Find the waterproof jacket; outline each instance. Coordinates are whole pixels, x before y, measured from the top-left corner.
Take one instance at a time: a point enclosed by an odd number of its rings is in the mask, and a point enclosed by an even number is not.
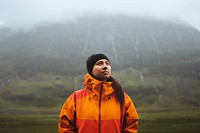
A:
[[[72,95],[70,95],[65,102],[61,110],[59,119],[58,130],[59,133],[76,133],[74,132],[83,133],[138,133],[138,115],[133,103],[129,96],[125,92],[125,100],[122,112],[120,108],[120,103],[117,101],[115,92],[112,86],[111,87],[112,82],[105,82],[97,80],[88,74],[85,77],[84,82],[85,88],[80,90],[75,91]]]

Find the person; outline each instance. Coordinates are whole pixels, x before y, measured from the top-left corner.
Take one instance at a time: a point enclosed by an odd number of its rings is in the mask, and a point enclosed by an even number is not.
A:
[[[85,89],[77,90],[70,95],[65,102],[60,112],[58,128],[59,133],[138,133],[138,125],[139,119],[137,111],[130,97],[123,91],[121,86],[118,81],[111,76],[111,64],[109,60],[106,55],[99,53],[101,54],[94,54],[88,57],[86,64],[88,73],[85,76],[84,81]]]

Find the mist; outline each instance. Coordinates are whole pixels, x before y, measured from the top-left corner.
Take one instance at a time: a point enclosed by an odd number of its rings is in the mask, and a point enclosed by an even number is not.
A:
[[[67,21],[76,21],[80,16],[102,14],[122,14],[138,16],[146,17],[150,17],[160,19],[178,21],[184,21],[187,23],[200,30],[200,20],[199,16],[200,12],[198,5],[200,5],[200,1],[196,0],[191,1],[183,0],[170,0],[166,1],[162,0],[128,0],[124,1],[120,0],[110,0],[109,2],[104,0],[75,0],[77,1],[71,0],[58,0],[60,1],[52,0],[28,0],[30,1],[22,0],[0,0],[0,28],[4,27],[8,27],[14,29],[29,29],[35,26],[40,24],[53,23],[64,23]]]
[[[57,132],[58,119],[60,110],[62,105],[68,96],[72,94],[75,90],[83,89],[83,81],[84,77],[87,72],[85,62],[88,56],[95,53],[103,53],[108,56],[112,66],[112,76],[119,81],[125,91],[134,102],[135,106],[138,110],[140,116],[139,129],[139,133],[146,133],[150,132],[155,133],[193,133],[200,132],[199,124],[200,122],[200,26],[200,0],[111,0],[107,1],[103,0],[0,0],[0,126],[0,133],[27,133],[53,133]]]

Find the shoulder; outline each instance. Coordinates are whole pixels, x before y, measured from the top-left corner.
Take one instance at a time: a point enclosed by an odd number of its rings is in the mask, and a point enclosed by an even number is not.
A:
[[[85,94],[86,90],[87,89],[82,89],[74,91],[71,95],[68,95],[70,96],[66,99],[65,103],[68,103],[75,102],[76,99],[81,97]]]
[[[129,105],[134,103],[133,102],[131,98],[128,94],[124,92],[125,105]]]
[[[131,100],[130,96],[125,92],[124,91],[124,96],[125,100]]]
[[[90,93],[88,89],[84,88],[85,89],[76,90],[72,95],[72,97],[81,98],[86,96],[90,94],[88,93]]]
[[[84,89],[80,89],[75,91],[72,95],[80,95],[87,92],[87,89],[85,87]]]

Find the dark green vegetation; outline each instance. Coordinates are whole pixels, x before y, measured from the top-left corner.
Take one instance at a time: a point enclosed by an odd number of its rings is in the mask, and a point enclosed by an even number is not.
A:
[[[200,113],[199,109],[194,109],[196,108],[190,109],[184,109],[182,108],[178,110],[173,110],[168,109],[164,110],[157,110],[145,111],[140,113],[140,117],[141,121],[140,122],[139,128],[140,133],[184,133],[189,133],[193,132],[194,133],[198,133],[200,130],[199,125],[200,127]]]
[[[10,132],[21,133],[56,133],[57,131],[57,125],[58,117],[54,115],[33,115],[27,114],[29,115],[0,115],[0,120],[1,118],[0,125],[1,123],[0,132],[3,133],[12,133]]]
[[[55,133],[58,114],[61,107],[66,98],[75,90],[82,88],[83,79],[86,72],[85,65],[85,61],[88,56],[93,53],[104,53],[108,56],[112,63],[113,76],[121,83],[125,91],[130,95],[139,111],[141,116],[141,132],[168,132],[173,133],[184,132],[183,129],[188,130],[187,124],[191,127],[194,133],[199,122],[200,94],[200,32],[187,24],[170,22],[151,19],[118,15],[109,16],[103,15],[97,16],[80,18],[76,21],[63,24],[43,25],[36,27],[29,31],[14,31],[5,28],[0,30],[0,114],[8,114],[0,116],[0,123],[2,132],[7,132],[2,129],[8,127],[10,119],[12,121],[11,126],[15,127],[19,127],[19,132],[30,126],[34,132],[36,128],[42,132],[50,132],[48,126],[50,126]],[[6,130],[11,132],[11,128]],[[180,109],[187,110],[185,112]]]
[[[170,109],[156,109],[152,110],[141,109],[143,110],[142,112],[139,108],[140,119],[139,132],[142,133],[192,133],[196,133],[200,132],[200,108],[184,109],[183,108],[178,110]],[[0,132],[5,133],[15,132],[16,133],[36,133],[34,132],[41,133],[57,133],[58,115],[53,115],[35,114],[29,115],[31,114],[16,115],[10,114],[12,115],[0,115],[0,123],[1,127],[0,128]]]

